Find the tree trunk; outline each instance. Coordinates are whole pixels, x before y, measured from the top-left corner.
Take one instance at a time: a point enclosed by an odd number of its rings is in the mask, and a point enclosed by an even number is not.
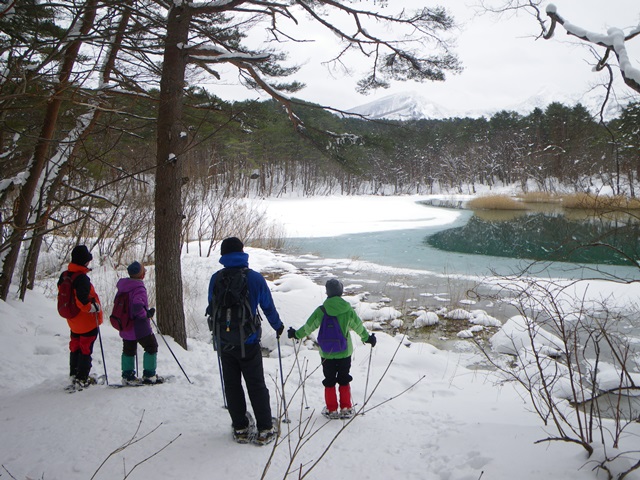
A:
[[[32,161],[29,168],[28,178],[20,190],[15,210],[13,230],[8,241],[9,250],[2,262],[2,271],[0,275],[0,299],[6,301],[17,262],[22,242],[26,232],[30,227],[28,223],[35,194],[39,185],[41,176],[49,156],[50,147],[56,128],[58,116],[63,99],[63,94],[68,87],[69,80],[82,42],[82,38],[87,34],[93,25],[96,15],[96,0],[88,0],[84,7],[84,13],[80,30],[77,40],[71,42],[65,52],[56,86],[48,103],[40,135],[35,147]]]
[[[187,45],[191,17],[188,4],[174,4],[168,16],[167,33],[161,82],[160,98],[157,127],[157,164],[155,194],[155,247],[157,320],[161,333],[172,336],[176,342],[186,349],[187,344],[183,298],[181,267],[181,237],[183,216],[181,196],[182,178],[182,155],[186,139],[181,123],[184,82],[187,57],[183,46]]]

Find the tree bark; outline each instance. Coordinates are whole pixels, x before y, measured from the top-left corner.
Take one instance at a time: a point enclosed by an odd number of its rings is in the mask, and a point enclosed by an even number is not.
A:
[[[183,216],[181,195],[182,179],[182,156],[186,139],[181,123],[184,85],[187,57],[184,47],[187,45],[191,17],[189,4],[174,5],[168,15],[166,42],[161,81],[160,98],[157,127],[157,164],[155,194],[155,246],[157,321],[161,333],[172,336],[176,342],[186,349],[187,345],[183,297],[181,266],[181,236]]]
[[[28,178],[20,190],[15,210],[13,230],[8,241],[9,250],[2,262],[2,271],[0,275],[0,299],[6,301],[17,262],[21,246],[26,232],[30,227],[28,223],[35,194],[37,190],[43,170],[49,157],[49,153],[63,99],[64,92],[68,87],[71,74],[77,58],[80,47],[83,41],[82,37],[88,33],[93,25],[97,10],[97,0],[88,0],[85,5],[81,28],[76,40],[69,43],[64,54],[57,83],[48,103],[40,135],[35,147],[32,161],[30,165]]]

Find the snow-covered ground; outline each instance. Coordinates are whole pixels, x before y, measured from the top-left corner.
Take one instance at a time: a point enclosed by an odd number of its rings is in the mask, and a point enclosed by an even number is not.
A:
[[[534,443],[550,435],[515,384],[498,385],[493,373],[469,368],[479,360],[478,353],[444,351],[427,344],[398,345],[403,341],[380,332],[375,349],[354,339],[353,398],[366,413],[349,423],[325,420],[319,413],[324,401],[318,355],[308,342],[297,352],[290,340],[280,339],[281,363],[274,333],[266,323],[264,343],[272,352],[264,361],[273,410],[283,419],[280,383],[280,362],[285,379],[285,395],[290,423],[281,423],[282,435],[275,448],[239,445],[231,441],[229,416],[224,408],[216,355],[211,346],[204,316],[208,278],[219,267],[218,258],[199,258],[194,247],[183,258],[185,300],[191,337],[187,352],[165,337],[192,382],[188,382],[164,342],[160,340],[159,373],[176,377],[162,386],[114,389],[100,385],[71,395],[64,391],[68,370],[68,327],[56,313],[53,296],[55,278],[44,279],[23,303],[14,299],[0,303],[0,465],[0,476],[19,479],[114,479],[121,478],[142,479],[247,479],[268,479],[295,478],[312,468],[307,478],[479,480],[484,479],[599,479],[583,449],[570,443]],[[411,211],[415,198],[388,199],[395,203],[391,212],[375,196],[357,200],[268,200],[269,215],[280,216],[296,235],[317,233],[320,224],[331,234],[387,228],[394,222],[405,229],[410,222],[451,221],[450,217],[428,218],[423,209]],[[298,272],[284,256],[248,247],[251,267],[262,272],[279,271],[278,278],[269,283],[286,328],[300,326],[324,297],[323,288]],[[103,351],[110,383],[119,381],[121,342],[114,328],[102,326],[102,348],[96,341],[93,373],[104,374]],[[90,276],[105,304],[110,303],[118,273],[99,260]],[[626,450],[640,450],[640,429],[636,423],[627,432],[636,436],[625,440]],[[349,298],[360,311],[372,313],[369,306],[355,298]],[[140,440],[117,451],[134,438]],[[147,276],[153,283],[153,266]],[[637,472],[626,478],[639,479]]]

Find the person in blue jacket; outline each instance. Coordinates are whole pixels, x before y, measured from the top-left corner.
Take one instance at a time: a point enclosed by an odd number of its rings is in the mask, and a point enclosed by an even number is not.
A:
[[[272,419],[269,392],[265,382],[260,341],[262,331],[259,322],[252,332],[244,337],[244,345],[238,345],[226,339],[224,334],[216,336],[216,344],[221,362],[225,393],[234,431],[234,438],[241,443],[248,442],[251,434],[250,418],[247,414],[247,406],[241,381],[243,377],[254,414],[258,432],[257,443],[265,444],[274,440],[277,434],[272,423]],[[248,254],[244,252],[244,245],[237,237],[229,237],[222,241],[220,250],[221,256],[219,262],[225,267],[213,274],[210,281],[208,293],[209,306],[207,314],[216,315],[212,310],[216,296],[216,288],[222,288],[217,280],[219,276],[232,269],[242,269],[246,275],[249,305],[252,318],[257,315],[257,307],[259,306],[279,338],[284,330],[284,326],[275,307],[272,296],[265,279],[261,274],[248,268]]]

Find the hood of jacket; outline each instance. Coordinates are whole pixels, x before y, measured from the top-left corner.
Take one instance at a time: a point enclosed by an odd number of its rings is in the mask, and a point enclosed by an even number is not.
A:
[[[119,292],[131,292],[136,289],[144,286],[143,280],[141,279],[126,278],[122,278],[118,280],[118,281],[116,286]]]
[[[91,269],[83,265],[79,265],[74,263],[69,263],[68,266],[67,270],[73,273],[80,272],[78,273],[86,274],[91,271]]]
[[[247,253],[243,252],[232,252],[221,256],[219,262],[226,268],[231,268],[248,267],[248,261],[249,257]]]
[[[332,316],[337,316],[346,312],[352,308],[350,304],[340,296],[334,296],[326,299],[323,304],[328,314]]]

